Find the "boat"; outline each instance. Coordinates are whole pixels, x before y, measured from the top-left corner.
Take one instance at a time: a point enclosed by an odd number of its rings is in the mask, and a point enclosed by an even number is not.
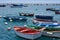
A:
[[[0,5],[0,7],[6,7],[6,5]]]
[[[43,33],[42,35],[45,36],[57,38],[60,38],[60,26],[57,28],[46,28]]]
[[[60,14],[60,12],[58,11],[56,11],[55,14]]]
[[[52,28],[50,27],[57,28],[60,26],[60,23],[38,23],[35,25],[40,26],[47,27]]]
[[[16,8],[16,7],[20,8],[25,7],[29,7],[27,5],[19,4],[12,4],[11,8]]]
[[[19,13],[20,16],[27,16],[31,17],[35,15],[34,14],[24,13]]]
[[[48,8],[45,10],[50,11],[60,11],[60,10],[58,10],[54,8]]]
[[[56,22],[57,24],[57,21],[52,20],[48,20],[40,19],[33,19],[33,23],[35,23],[33,24],[41,22],[44,23],[55,23]]]
[[[4,16],[3,18],[10,21],[11,20],[16,21],[17,20],[22,21],[26,21],[28,19],[24,16]]]
[[[12,4],[11,8],[13,8],[20,7],[18,8],[25,6],[21,4],[20,5],[18,4]]]
[[[14,30],[16,34],[20,37],[22,37],[28,39],[33,39],[31,40],[36,39],[40,37],[41,37],[42,33],[41,31],[34,29],[26,27],[21,27],[23,26],[17,27],[19,26],[14,26]],[[43,30],[44,30],[44,29],[43,28]]]
[[[40,19],[49,20],[53,20],[53,16],[49,16],[41,15],[36,15],[36,17],[35,15],[36,19]]]
[[[60,25],[59,27],[57,26],[53,27],[45,27],[47,28],[43,30],[45,31],[42,32],[43,37],[44,36],[56,38],[60,38]],[[41,26],[37,27],[35,26],[33,27],[38,30],[41,28],[43,27]]]
[[[42,35],[44,36],[56,38],[60,38],[60,31],[53,31],[55,32],[48,31],[44,31]]]

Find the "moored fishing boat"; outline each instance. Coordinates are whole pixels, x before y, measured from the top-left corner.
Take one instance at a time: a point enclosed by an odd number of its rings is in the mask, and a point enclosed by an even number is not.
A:
[[[41,31],[34,29],[26,27],[21,27],[15,26],[14,29],[15,33],[19,36],[27,39],[35,39],[41,37],[42,33]],[[40,29],[43,30],[45,29]]]
[[[41,15],[36,15],[36,17],[35,15],[36,19],[40,19],[49,20],[53,20],[53,16],[49,16]]]
[[[28,7],[28,5],[20,4],[10,4],[12,5],[11,8],[17,8],[15,7],[19,8],[24,7]]]
[[[53,37],[56,38],[54,37],[59,38],[60,38],[60,25],[55,25],[55,27],[51,26],[53,27],[50,26],[44,28],[47,28],[45,29],[44,30],[42,33],[43,36]],[[43,26],[31,26],[38,30],[41,28],[43,28]]]
[[[12,4],[11,8],[17,8],[15,7],[19,8],[25,6],[22,4],[18,5],[20,4]]]
[[[58,23],[38,23],[35,25],[40,26],[47,27],[52,28],[50,27],[57,28],[60,26],[60,24]]]
[[[19,13],[20,16],[27,16],[31,17],[35,15],[34,14],[26,13]]]
[[[60,25],[59,27],[55,26],[58,28],[46,28],[43,33],[44,36],[53,37],[60,38]]]
[[[27,18],[23,16],[4,16],[3,18],[7,20],[11,20],[16,21],[16,20],[25,21],[27,20]]]
[[[48,8],[45,10],[50,11],[60,11],[60,10],[58,10],[54,8]]]
[[[56,11],[55,14],[60,14],[60,11]]]
[[[49,20],[39,19],[33,19],[33,23],[40,23],[38,22],[49,23],[47,22],[51,23],[58,22],[53,20]]]
[[[6,7],[6,5],[2,5],[4,4],[0,5],[0,7]]]

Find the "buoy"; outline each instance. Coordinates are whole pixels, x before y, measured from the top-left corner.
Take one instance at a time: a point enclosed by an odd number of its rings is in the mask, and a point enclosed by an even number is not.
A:
[[[10,20],[12,19],[10,18],[9,18]]]
[[[5,26],[6,25],[9,23],[5,22]]]
[[[23,25],[26,27],[27,27],[27,25]]]
[[[47,34],[53,34],[53,32],[47,32]]]
[[[8,27],[8,30],[11,30],[11,27]]]
[[[2,17],[1,15],[0,18]]]
[[[18,18],[21,20],[22,20],[22,18]]]
[[[10,20],[11,23],[13,20]]]
[[[2,16],[5,17],[7,16]]]

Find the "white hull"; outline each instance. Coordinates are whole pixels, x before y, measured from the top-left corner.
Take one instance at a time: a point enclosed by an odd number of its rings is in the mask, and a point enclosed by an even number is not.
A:
[[[43,32],[41,32],[37,34],[26,34],[15,31],[18,36],[28,39],[36,39],[40,37],[41,37],[42,33]]]

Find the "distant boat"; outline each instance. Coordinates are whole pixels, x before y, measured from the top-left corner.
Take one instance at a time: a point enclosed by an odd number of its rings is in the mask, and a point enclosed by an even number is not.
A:
[[[41,37],[42,33],[41,31],[30,28],[26,27],[21,27],[15,26],[14,29],[15,33],[19,36],[27,39],[36,39],[40,37]]]
[[[20,16],[27,16],[31,17],[35,15],[34,14],[24,13],[19,13]]]
[[[45,10],[50,11],[60,11],[60,10],[58,10],[54,8],[48,8]]]
[[[12,4],[11,8],[14,8],[19,7],[19,8],[23,7],[27,7],[27,5],[19,4],[20,5],[16,4]]]
[[[2,17],[7,20],[11,20],[16,21],[16,20],[25,21],[27,20],[27,18],[23,16],[4,16],[6,17]]]
[[[6,5],[0,5],[0,7],[6,7]]]
[[[55,14],[60,14],[60,11],[56,11]]]
[[[38,19],[33,19],[33,23],[40,23],[38,22],[47,23],[56,23],[54,22],[58,23],[56,22],[58,21],[50,20]]]
[[[53,20],[53,16],[49,16],[41,15],[36,15],[36,17],[35,15],[36,19],[40,19],[49,20]]]

